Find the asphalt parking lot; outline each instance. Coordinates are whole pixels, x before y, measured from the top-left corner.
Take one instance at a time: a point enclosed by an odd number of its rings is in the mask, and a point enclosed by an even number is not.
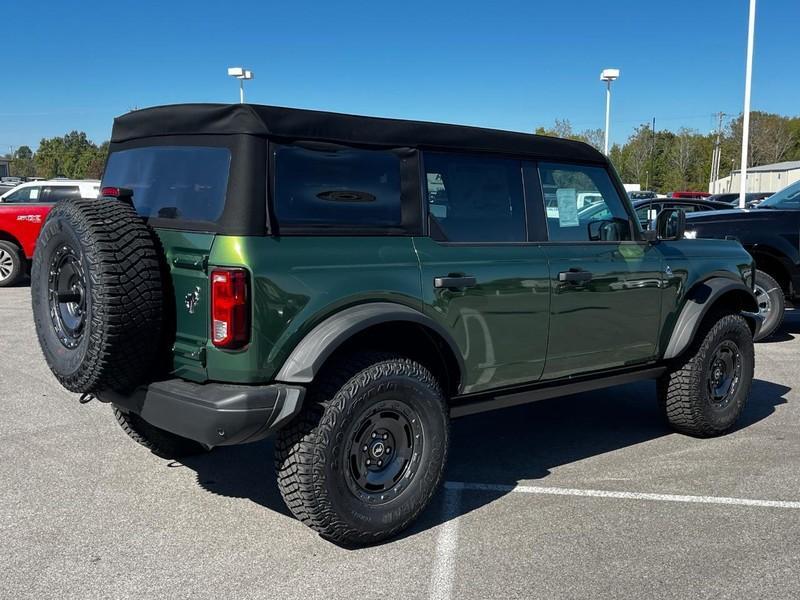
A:
[[[637,384],[455,420],[447,484],[419,522],[399,539],[369,549],[347,550],[325,541],[290,517],[279,496],[273,473],[271,441],[222,449],[181,464],[157,458],[128,439],[116,424],[108,406],[94,402],[84,406],[58,386],[40,357],[29,309],[29,288],[0,289],[0,598],[490,598],[800,598],[800,407],[798,357],[800,350],[800,314],[789,313],[777,341],[757,345],[756,382],[740,428],[724,438],[701,441],[672,433],[660,422],[652,384]]]

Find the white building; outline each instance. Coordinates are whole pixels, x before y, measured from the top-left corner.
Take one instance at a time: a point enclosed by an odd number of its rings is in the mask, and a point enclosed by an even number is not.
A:
[[[787,161],[777,163],[748,168],[746,186],[746,192],[775,192],[795,182],[800,180],[800,161]],[[721,178],[711,184],[709,192],[716,193],[739,192],[741,175],[739,170],[735,170],[732,174],[727,177]]]

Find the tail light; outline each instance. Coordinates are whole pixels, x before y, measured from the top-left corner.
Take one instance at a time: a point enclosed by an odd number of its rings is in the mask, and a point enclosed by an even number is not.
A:
[[[121,199],[130,201],[133,196],[133,190],[127,188],[113,187],[111,186],[101,187],[100,193],[100,197],[108,197]]]
[[[211,272],[212,343],[215,347],[233,349],[240,348],[247,344],[250,338],[250,303],[248,289],[248,274],[244,269],[216,269]]]

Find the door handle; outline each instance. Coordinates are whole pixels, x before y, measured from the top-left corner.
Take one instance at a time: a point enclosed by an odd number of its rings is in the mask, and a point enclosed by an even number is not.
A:
[[[437,288],[458,289],[472,287],[476,286],[476,278],[473,276],[466,275],[462,276],[443,276],[434,278],[434,287]]]
[[[572,268],[566,271],[559,272],[558,277],[559,282],[576,283],[587,282],[591,280],[593,276],[592,272],[576,268]]]

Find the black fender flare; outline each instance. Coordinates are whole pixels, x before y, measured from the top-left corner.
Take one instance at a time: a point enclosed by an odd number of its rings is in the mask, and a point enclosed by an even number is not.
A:
[[[452,337],[443,326],[421,312],[404,305],[387,302],[375,302],[352,306],[327,318],[312,329],[295,347],[275,377],[276,381],[288,383],[310,383],[328,358],[344,343],[353,336],[375,325],[392,322],[403,322],[417,324],[429,329],[442,338],[449,347],[458,364],[459,378],[465,373],[463,358],[459,349]]]
[[[674,358],[682,353],[691,343],[704,317],[720,297],[731,292],[744,292],[752,300],[741,314],[754,324],[754,335],[758,333],[760,325],[760,318],[757,313],[757,304],[752,290],[747,287],[742,281],[730,279],[723,277],[713,277],[695,285],[687,294],[687,300],[677,319],[664,354],[664,359]]]

